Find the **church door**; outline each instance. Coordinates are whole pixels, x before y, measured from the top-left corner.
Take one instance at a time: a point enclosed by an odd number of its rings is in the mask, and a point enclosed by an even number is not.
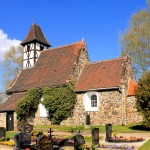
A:
[[[11,131],[14,130],[14,117],[13,112],[7,112],[6,123],[6,129],[7,131]]]

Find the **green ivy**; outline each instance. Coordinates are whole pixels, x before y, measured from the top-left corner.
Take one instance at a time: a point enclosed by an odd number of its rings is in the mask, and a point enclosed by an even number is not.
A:
[[[73,89],[73,84],[70,83],[61,87],[56,87],[52,88],[46,87],[45,88],[41,90],[37,89],[32,89],[28,90],[26,95],[17,103],[16,114],[17,112],[17,117],[18,121],[27,121],[27,119],[34,116],[38,108],[38,104],[41,103],[45,106],[49,113],[49,117],[52,123],[55,124],[60,124],[61,121],[68,118],[71,114],[76,102],[76,95]],[[43,101],[40,101],[42,94],[43,96]]]
[[[17,104],[16,110],[17,118],[18,121],[27,121],[28,118],[33,117],[34,117],[35,114],[38,108],[38,106],[40,99],[42,95],[42,91],[38,89],[36,89],[32,88],[34,89],[29,89],[24,97],[21,99],[20,100]]]
[[[76,94],[74,92],[73,87],[69,84],[61,87],[51,88],[47,87],[43,89],[43,96],[44,98],[43,103],[49,112],[49,117],[53,124],[58,124],[65,119],[66,119],[70,116],[73,109],[75,105],[76,101]]]

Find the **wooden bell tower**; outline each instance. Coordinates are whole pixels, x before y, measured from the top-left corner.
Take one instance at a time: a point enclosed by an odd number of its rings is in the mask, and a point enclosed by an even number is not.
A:
[[[35,67],[34,66],[39,57],[41,51],[48,49],[51,45],[49,44],[44,35],[41,28],[37,25],[36,24],[32,24],[32,25],[26,37],[25,38],[21,43],[21,44],[24,48],[23,53],[23,68]]]

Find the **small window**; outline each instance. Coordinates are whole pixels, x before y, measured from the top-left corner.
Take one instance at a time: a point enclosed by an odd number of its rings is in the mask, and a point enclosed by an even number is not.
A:
[[[97,96],[96,95],[92,95],[91,98],[91,107],[97,107]]]
[[[40,50],[43,50],[44,48],[44,46],[42,45],[40,45]]]
[[[27,52],[31,51],[30,50],[30,45],[27,45]]]

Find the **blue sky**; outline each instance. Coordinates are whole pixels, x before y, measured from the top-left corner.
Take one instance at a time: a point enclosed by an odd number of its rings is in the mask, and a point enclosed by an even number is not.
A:
[[[1,51],[0,60],[0,89],[2,89],[2,80],[3,68],[2,70],[3,62],[3,53],[7,50],[10,45],[16,45],[20,43],[25,37],[29,29],[33,22],[41,26],[46,37],[53,47],[62,46],[60,45],[70,44],[80,40],[84,39],[86,43],[91,62],[120,57],[119,34],[124,32],[128,25],[128,23],[132,14],[146,7],[146,0],[117,0],[113,1],[103,0],[53,0],[25,0],[27,1],[15,0],[11,1],[9,0],[5,0],[0,3],[1,6],[0,11],[0,53]]]

